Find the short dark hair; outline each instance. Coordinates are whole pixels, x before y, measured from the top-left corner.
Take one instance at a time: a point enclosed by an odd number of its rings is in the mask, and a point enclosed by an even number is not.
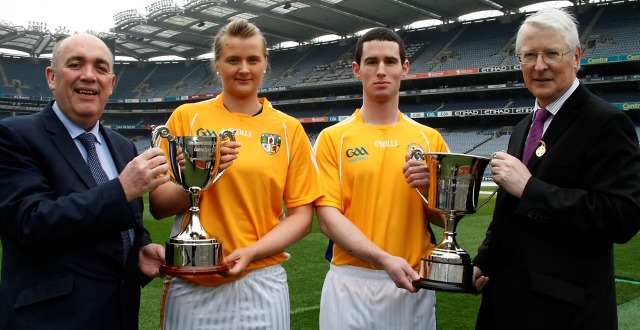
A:
[[[62,44],[68,39],[72,36],[70,35],[64,35],[56,38],[52,51],[51,66],[52,70],[56,73],[59,68],[58,65],[58,58],[59,50]],[[74,37],[78,35],[87,35],[95,37],[101,41],[107,49],[111,60],[109,64],[111,72],[113,74],[115,56],[113,52],[109,48],[103,39],[93,34],[89,33],[80,33],[73,36]]]
[[[392,30],[388,28],[378,27],[379,28],[374,28],[368,31],[359,38],[356,45],[355,60],[359,65],[362,57],[363,45],[365,42],[377,40],[378,41],[389,41],[396,42],[399,46],[401,63],[404,63],[406,59],[405,46],[403,41],[401,37]]]

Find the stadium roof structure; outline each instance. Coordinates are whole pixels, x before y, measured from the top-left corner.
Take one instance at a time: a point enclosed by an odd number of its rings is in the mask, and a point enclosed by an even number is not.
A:
[[[375,27],[403,28],[417,21],[433,19],[448,23],[457,21],[460,16],[486,10],[497,10],[506,14],[517,13],[519,8],[541,2],[541,0],[295,0],[184,0],[181,7],[172,0],[160,0],[148,4],[145,15],[134,9],[121,11],[114,16],[114,25],[109,32],[94,33],[108,43],[117,56],[124,56],[143,61],[162,56],[174,56],[190,59],[209,53],[213,37],[221,26],[234,19],[245,18],[257,25],[265,36],[270,47],[289,41],[301,44],[313,42],[316,38],[327,35],[335,35],[346,38],[362,30]],[[7,22],[0,21],[0,47],[24,52],[35,58],[51,53],[55,41],[70,33],[61,27],[51,32],[45,24],[34,23],[27,27],[15,26]],[[588,0],[573,0],[578,3]]]

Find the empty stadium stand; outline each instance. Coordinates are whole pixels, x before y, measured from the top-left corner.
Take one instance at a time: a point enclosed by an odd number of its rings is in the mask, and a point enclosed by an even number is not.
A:
[[[514,52],[515,34],[525,14],[512,15],[469,22],[456,22],[434,27],[399,31],[405,42],[411,77],[402,83],[401,110],[413,119],[439,129],[453,152],[487,155],[506,148],[510,128],[532,109],[534,100],[524,86]],[[269,55],[270,66],[263,80],[261,95],[268,97],[279,109],[299,118],[303,123],[311,140],[315,140],[320,130],[350,115],[360,103],[362,89],[359,82],[353,78],[351,66],[356,38],[345,38],[336,41],[270,50]],[[221,85],[212,69],[210,60],[116,62],[114,72],[117,77],[115,88],[102,122],[130,136],[141,150],[149,147],[148,130],[150,125],[163,124],[178,104],[209,98],[221,91]],[[580,6],[578,16],[584,53],[579,79],[598,95],[623,110],[640,126],[640,10],[637,0],[620,3],[588,4]],[[0,59],[0,118],[36,111],[52,97],[43,74],[50,60],[2,55]]]

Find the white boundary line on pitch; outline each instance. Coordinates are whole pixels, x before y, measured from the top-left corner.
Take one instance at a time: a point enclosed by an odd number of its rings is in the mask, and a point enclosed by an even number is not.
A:
[[[636,285],[640,285],[640,282],[638,281],[630,280],[626,279],[616,278],[615,281],[618,282],[628,283]]]
[[[305,312],[313,310],[319,310],[320,305],[314,305],[316,306],[303,307],[297,308],[293,310],[291,310],[290,314],[296,314]]]

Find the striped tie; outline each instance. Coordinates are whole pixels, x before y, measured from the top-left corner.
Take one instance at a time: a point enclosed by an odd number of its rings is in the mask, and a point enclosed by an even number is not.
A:
[[[78,139],[86,149],[87,153],[87,164],[97,184],[101,184],[109,181],[108,177],[101,165],[95,148],[96,137],[91,133],[85,132],[78,136]],[[121,233],[123,244],[124,255],[123,256],[123,263],[125,263],[130,249],[132,245],[128,230],[123,230]]]

